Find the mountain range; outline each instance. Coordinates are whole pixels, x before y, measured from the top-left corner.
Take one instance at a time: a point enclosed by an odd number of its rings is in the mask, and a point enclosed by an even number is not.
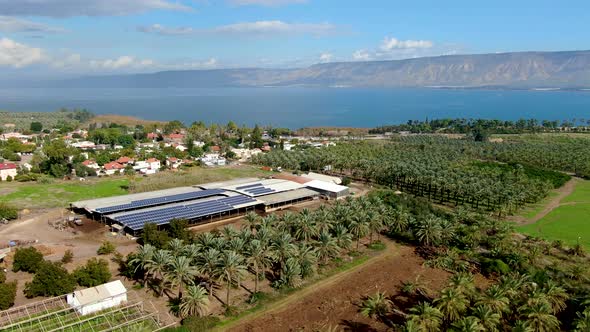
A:
[[[522,52],[466,55],[451,55],[400,60],[326,63],[313,65],[305,68],[283,69],[250,68],[230,69],[161,71],[155,73],[102,76],[91,76],[40,83],[54,87],[113,88],[132,88],[136,87],[155,88],[195,88],[293,86],[332,87],[381,87],[392,88],[415,87],[464,88],[497,88],[516,89],[545,88],[579,89],[590,88],[590,51],[563,51],[559,52]]]

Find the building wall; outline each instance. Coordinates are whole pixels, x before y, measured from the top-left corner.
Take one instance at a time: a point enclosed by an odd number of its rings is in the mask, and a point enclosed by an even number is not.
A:
[[[80,306],[78,299],[73,296],[73,293],[67,295],[67,303],[71,306],[75,308],[81,315],[85,315],[89,314],[106,309],[111,308],[118,306],[122,303],[127,301],[127,297],[126,294],[122,294],[93,303]]]
[[[0,178],[3,182],[4,181],[10,176],[14,178],[17,174],[17,170],[15,169],[3,169],[5,170],[0,170]]]

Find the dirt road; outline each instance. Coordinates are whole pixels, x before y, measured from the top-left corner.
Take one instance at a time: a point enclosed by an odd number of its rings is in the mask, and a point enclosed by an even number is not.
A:
[[[414,248],[396,245],[390,242],[387,249],[379,255],[372,258],[366,262],[349,270],[328,278],[295,293],[273,305],[270,309],[252,314],[223,328],[228,331],[304,331],[324,330],[336,326],[353,330],[376,331],[387,331],[387,326],[375,320],[364,317],[358,313],[358,305],[364,296],[373,294],[378,291],[384,292],[388,295],[396,294],[402,282],[415,279],[418,275],[422,275],[422,280],[428,284],[429,288],[437,290],[445,284],[449,273],[439,270],[422,267],[423,260],[414,253]]]
[[[572,194],[579,179],[574,177],[563,186],[557,190],[558,194],[557,196],[547,203],[543,210],[538,213],[530,219],[526,219],[522,217],[516,218],[512,220],[521,225],[526,225],[535,223],[543,218],[552,211],[562,205],[569,204],[567,203],[561,203],[562,200],[571,194]]]

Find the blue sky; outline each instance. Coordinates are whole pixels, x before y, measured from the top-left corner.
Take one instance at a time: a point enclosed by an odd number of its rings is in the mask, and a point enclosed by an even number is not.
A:
[[[381,60],[452,54],[522,51],[550,51],[590,49],[588,34],[590,30],[590,1],[569,0],[564,2],[537,0],[488,1],[458,0],[439,1],[275,0],[0,0],[0,72],[6,76],[53,76],[142,72],[172,69],[195,69],[245,67],[300,67],[322,62]]]

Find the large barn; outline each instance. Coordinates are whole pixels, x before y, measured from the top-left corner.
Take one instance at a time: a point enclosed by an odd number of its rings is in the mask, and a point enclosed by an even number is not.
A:
[[[158,225],[167,225],[174,219],[186,219],[191,224],[201,224],[242,215],[250,211],[268,212],[302,202],[317,199],[321,196],[339,198],[339,194],[326,195],[326,188],[318,188],[317,186],[286,179],[266,179],[244,178],[234,180],[134,194],[105,198],[75,202],[71,204],[73,210],[84,213],[93,219],[112,225],[134,235],[140,233],[146,223],[154,223]],[[307,180],[312,184],[318,180],[311,181]],[[334,186],[327,186],[328,190]]]

